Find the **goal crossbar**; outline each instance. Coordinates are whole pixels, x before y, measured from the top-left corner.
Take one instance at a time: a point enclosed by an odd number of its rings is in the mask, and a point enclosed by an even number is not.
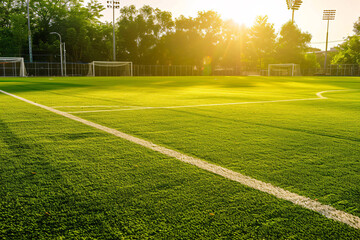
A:
[[[272,76],[272,71],[276,71],[278,73],[274,75],[276,76],[300,76],[301,74],[300,69],[300,65],[298,64],[291,63],[287,63],[285,64],[269,64],[268,67],[268,76]]]
[[[3,70],[3,75],[6,76],[6,72],[8,69],[5,69],[5,65],[8,64],[14,64],[19,63],[19,73],[18,73],[20,77],[25,77],[27,74],[24,62],[24,59],[19,57],[0,57],[0,64],[2,64],[4,69]],[[17,73],[17,69],[15,64],[15,67],[13,66],[9,68],[10,70],[14,70],[15,74]]]
[[[133,76],[133,64],[132,62],[118,61],[94,61],[90,63],[89,64],[89,69],[88,76],[96,76],[96,67],[112,68],[116,68],[129,66],[129,75],[132,76]]]

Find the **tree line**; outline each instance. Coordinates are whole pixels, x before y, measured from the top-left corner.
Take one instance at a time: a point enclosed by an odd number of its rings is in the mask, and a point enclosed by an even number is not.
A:
[[[259,16],[252,27],[246,27],[229,20],[224,21],[216,11],[200,11],[196,17],[189,17],[181,16],[174,19],[171,13],[146,5],[139,9],[132,5],[120,8],[120,16],[116,22],[116,50],[117,60],[134,62],[135,64],[186,65],[203,66],[207,64],[226,66],[240,66],[248,68],[267,68],[268,63],[294,63],[301,64],[303,68],[320,67],[315,54],[307,53],[310,49],[311,34],[301,31],[298,26],[290,22],[284,24],[278,34],[275,30],[274,24],[270,23],[267,16]],[[49,33],[54,31],[61,34],[67,49],[67,60],[73,62],[90,62],[94,60],[112,61],[112,23],[104,23],[99,20],[105,7],[96,0],[85,5],[82,0],[30,0],[30,15],[34,57],[34,61],[59,61],[59,41],[58,37]],[[28,45],[27,12],[26,0],[3,0],[0,6],[0,56],[20,56],[28,60]],[[341,50],[351,48],[353,42],[360,43],[359,31],[355,37],[351,37],[346,45],[340,45]],[[346,54],[333,57],[335,62],[350,62],[356,60],[350,59]]]
[[[354,23],[354,27],[353,30],[355,34],[346,38],[344,42],[338,46],[337,47],[338,52],[333,56],[332,61],[333,64],[353,64],[360,65],[360,18]]]

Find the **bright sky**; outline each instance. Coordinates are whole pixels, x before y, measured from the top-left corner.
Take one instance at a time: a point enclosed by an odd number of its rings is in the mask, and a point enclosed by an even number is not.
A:
[[[174,17],[181,15],[190,16],[196,16],[198,11],[207,10],[215,10],[221,15],[223,19],[232,19],[236,22],[248,26],[252,26],[256,17],[260,15],[268,15],[270,22],[275,24],[276,31],[279,31],[282,25],[286,22],[291,19],[291,11],[287,10],[286,0],[118,0],[122,6],[135,5],[138,9],[144,5],[149,5],[155,8],[172,12]],[[326,36],[326,21],[322,21],[322,12],[326,9],[337,9],[336,19],[330,23],[329,41],[341,40],[352,34],[353,24],[360,16],[360,0],[303,0],[300,10],[295,12],[295,21],[303,31],[311,33],[313,37],[314,46],[325,50],[325,43],[317,43],[320,42],[325,42]],[[108,21],[112,21],[112,10],[106,10],[103,14],[105,15],[104,20]],[[329,43],[330,47],[337,45],[339,43]],[[98,1],[105,4],[107,0],[100,0]],[[119,16],[119,10],[116,15]]]

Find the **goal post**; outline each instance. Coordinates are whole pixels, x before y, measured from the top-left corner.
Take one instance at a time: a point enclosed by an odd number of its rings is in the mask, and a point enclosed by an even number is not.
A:
[[[94,61],[90,63],[89,62],[89,67],[88,76],[133,76],[133,64],[132,62],[112,61]]]
[[[268,67],[268,76],[301,76],[300,65],[298,64],[289,63],[287,64],[269,64]]]
[[[26,67],[25,69],[24,59],[19,57],[0,57],[0,76],[3,77],[23,77],[27,76]]]

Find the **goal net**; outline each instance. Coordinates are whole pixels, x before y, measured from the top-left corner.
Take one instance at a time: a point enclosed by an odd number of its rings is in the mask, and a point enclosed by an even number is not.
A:
[[[24,77],[27,75],[23,58],[11,57],[0,57],[0,76],[3,77]]]
[[[268,76],[299,76],[301,75],[300,66],[299,64],[269,64],[268,67]]]
[[[127,62],[107,61],[94,61],[90,63],[89,62],[89,67],[88,76],[133,76],[133,66],[132,62]]]

